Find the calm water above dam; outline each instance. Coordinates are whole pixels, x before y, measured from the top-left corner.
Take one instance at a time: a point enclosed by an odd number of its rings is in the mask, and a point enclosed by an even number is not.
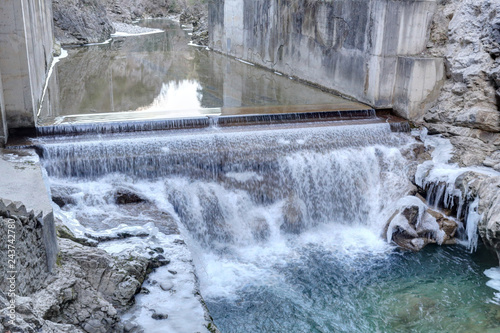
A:
[[[276,332],[498,332],[500,328],[500,296],[486,284],[498,284],[500,279],[496,258],[481,246],[474,254],[462,245],[445,247],[429,246],[419,253],[401,252],[382,239],[386,222],[412,187],[408,177],[414,140],[409,134],[392,132],[389,124],[380,121],[373,123],[314,123],[154,132],[70,137],[44,137],[37,140],[52,193],[62,207],[54,209],[58,219],[83,227],[91,234],[111,234],[124,227],[148,234],[152,223],[157,229],[147,242],[166,234],[182,238],[192,253],[202,295],[221,333]],[[186,116],[224,112],[224,108],[248,106],[346,103],[337,98],[284,77],[199,48],[186,47],[187,32],[170,22],[166,33],[114,41],[110,44],[70,50],[70,57],[61,61],[56,69],[57,95],[44,119],[49,124],[66,116],[107,112],[169,109]],[[171,328],[178,315],[173,309],[166,320],[151,320],[151,313],[179,296],[173,308],[183,309],[179,291],[164,293],[154,305],[143,301],[149,295],[139,294],[136,300],[145,307],[125,316],[143,327],[146,333],[162,333]],[[144,201],[120,205],[116,202],[116,191],[132,192]],[[185,328],[171,332],[192,332],[190,319],[185,319]],[[124,248],[138,236],[116,242]],[[165,28],[163,21],[149,21],[147,25]],[[154,285],[146,280],[146,287],[154,291]]]
[[[140,117],[189,117],[204,115],[221,115],[244,113],[262,113],[259,109],[265,107],[265,113],[284,112],[280,106],[313,105],[328,105],[336,109],[366,109],[365,105],[349,101],[298,82],[289,78],[210,51],[203,47],[188,46],[189,32],[181,28],[177,22],[161,20],[143,21],[144,26],[166,30],[162,33],[123,38],[116,38],[107,44],[68,49],[68,57],[62,59],[56,65],[49,89],[50,105],[43,110],[39,122],[44,125],[53,123],[55,119],[77,115],[87,115],[117,112],[134,112]]]

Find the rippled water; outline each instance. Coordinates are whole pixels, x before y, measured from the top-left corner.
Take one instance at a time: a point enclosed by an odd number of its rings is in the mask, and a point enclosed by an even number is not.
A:
[[[488,302],[493,296],[493,291],[485,285],[489,279],[483,274],[484,270],[497,264],[492,255],[482,248],[472,256],[464,247],[428,247],[418,253],[389,252],[384,254],[366,252],[362,254],[340,253],[314,244],[296,247],[296,258],[276,262],[269,268],[275,278],[271,281],[253,281],[235,291],[230,297],[208,297],[207,302],[216,323],[223,332],[498,332],[500,328],[500,306]],[[331,242],[338,242],[338,238],[333,238]]]

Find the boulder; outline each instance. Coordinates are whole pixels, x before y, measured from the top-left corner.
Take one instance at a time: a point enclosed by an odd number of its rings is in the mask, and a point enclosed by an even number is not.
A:
[[[114,33],[114,28],[106,13],[106,9],[99,0],[53,0],[52,3],[54,22],[54,34],[57,41],[64,45],[71,44],[85,44],[102,42],[110,38],[110,34]]]
[[[304,213],[306,209],[305,203],[294,195],[291,195],[288,199],[283,206],[282,210],[283,214],[283,222],[280,227],[281,230],[288,233],[299,234],[306,229],[306,223]]]
[[[268,239],[270,235],[270,228],[268,223],[267,222],[264,218],[257,218],[256,220],[255,218],[253,225],[251,226],[252,230],[252,234],[255,240],[261,241],[264,240]]]
[[[439,225],[440,230],[443,230],[447,236],[447,239],[450,239],[454,237],[458,228],[458,226],[457,222],[448,217],[445,217],[445,215],[441,213],[431,209],[427,209],[427,213],[434,217]]]
[[[454,243],[454,238],[458,225],[453,219],[446,217],[441,213],[427,208],[424,212],[420,212],[426,207],[416,203],[411,205],[406,205],[395,211],[387,223],[385,229],[386,238],[388,242],[393,242],[401,248],[413,251],[419,251],[428,244],[432,243],[436,243],[440,245]],[[419,200],[424,201],[423,197],[417,196]],[[412,201],[404,200],[405,204]]]
[[[122,205],[125,204],[129,204],[140,203],[146,201],[146,200],[142,198],[138,195],[128,190],[124,189],[120,189],[116,191],[115,196],[115,200],[116,204]]]

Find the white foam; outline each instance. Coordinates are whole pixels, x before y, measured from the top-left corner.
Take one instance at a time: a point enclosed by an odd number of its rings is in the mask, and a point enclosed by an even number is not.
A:
[[[202,294],[208,299],[226,298],[233,299],[238,296],[238,292],[250,288],[277,286],[287,283],[284,276],[280,273],[280,268],[298,261],[313,247],[322,250],[346,263],[354,262],[361,257],[386,257],[394,248],[380,238],[379,233],[365,226],[349,226],[334,224],[318,226],[297,236],[284,237],[260,244],[231,248],[232,252],[227,255],[219,255],[199,248],[195,250],[196,265],[201,287]]]
[[[255,172],[229,172],[225,174],[227,178],[228,177],[231,178],[239,182],[246,182],[250,180],[256,180],[260,181],[264,178]]]
[[[235,59],[240,62],[248,65],[254,66],[256,65],[252,63],[238,58]]]
[[[224,182],[224,177],[214,179],[210,169],[203,177],[169,176],[153,181],[113,173],[95,180],[50,178],[55,191],[68,192],[74,203],[66,206],[71,218],[85,221],[87,230],[80,231],[102,237],[125,231],[131,235],[148,234],[146,238],[132,238],[103,243],[100,247],[116,255],[147,255],[147,247],[164,247],[172,262],[167,269],[180,265],[175,276],[159,268],[144,285],[152,293],[137,295],[136,304],[125,318],[141,325],[146,332],[179,331],[199,331],[199,303],[184,300],[194,292],[189,281],[193,281],[188,255],[175,247],[174,236],[165,236],[161,231],[161,226],[154,217],[164,213],[179,223],[181,234],[192,251],[203,295],[209,297],[235,297],[238,291],[261,285],[279,285],[287,282],[280,269],[291,263],[300,262],[310,249],[318,249],[351,265],[363,256],[387,256],[393,248],[379,236],[395,203],[408,192],[410,184],[407,178],[404,160],[397,145],[406,141],[391,133],[388,124],[370,124],[353,127],[317,128],[312,129],[293,128],[282,131],[260,130],[212,134],[200,133],[194,135],[176,134],[154,137],[137,135],[133,138],[116,136],[102,140],[77,143],[79,149],[100,162],[98,167],[106,169],[104,162],[125,152],[138,161],[141,154],[151,156],[159,151],[161,157],[168,157],[156,167],[167,167],[169,154],[185,153],[193,148],[198,152],[216,144],[221,147],[227,142],[236,147],[272,147],[271,172],[252,165],[242,171],[227,171],[226,176],[233,181]],[[116,205],[114,192],[118,186],[148,200],[147,209],[138,209],[131,205]],[[274,176],[277,186],[267,190],[278,197],[262,203],[259,187],[254,188],[252,180],[264,181]],[[45,158],[61,158],[66,152],[71,161],[75,161],[74,142],[53,143],[62,150],[44,153]],[[291,209],[289,216],[300,215],[300,234],[296,235],[282,230],[285,222],[284,209]],[[180,287],[183,280],[188,282],[173,293],[166,292],[158,286],[161,282]],[[151,318],[152,312],[169,314],[169,320],[159,321]],[[392,146],[368,144],[369,140],[387,140]],[[241,158],[240,152],[246,150],[238,149],[233,159]],[[248,167],[246,159],[236,170]],[[183,324],[183,328],[174,327],[175,323]],[[128,168],[121,160],[116,163]],[[204,159],[204,165],[214,162]],[[120,225],[125,220],[129,226]],[[239,184],[233,180],[249,183]]]
[[[202,48],[206,48],[206,46],[204,45],[195,44],[193,41],[190,41],[188,44],[188,46],[190,46]]]
[[[496,267],[485,270],[484,273],[490,280],[485,284],[489,287],[498,291],[494,293],[494,297],[490,300],[490,302],[495,304],[500,305],[500,267]]]
[[[43,106],[43,101],[45,97],[48,88],[49,82],[50,79],[55,66],[60,60],[65,58],[68,56],[68,52],[62,48],[61,49],[61,54],[58,56],[53,58],[53,60],[46,77],[46,79],[40,100],[41,101],[37,112],[37,116],[40,116],[41,110]]]
[[[82,46],[89,46],[100,45],[104,45],[108,44],[112,41],[112,37],[111,39],[109,39],[103,42],[97,43],[91,43],[85,44]]]
[[[154,29],[150,31],[148,31],[135,33],[121,32],[118,31],[113,34],[111,34],[111,37],[115,38],[120,37],[127,37],[140,36],[144,35],[155,34],[165,32],[162,30],[158,29]]]

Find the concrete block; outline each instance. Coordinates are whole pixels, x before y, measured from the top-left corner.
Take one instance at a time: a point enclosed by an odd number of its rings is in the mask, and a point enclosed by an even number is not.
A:
[[[399,57],[398,59],[396,80],[394,90],[394,109],[400,116],[413,121],[421,121],[427,109],[436,99],[443,84],[445,79],[444,60],[440,58]]]
[[[8,139],[8,131],[6,119],[5,108],[3,93],[2,79],[1,72],[0,75],[0,147],[6,144],[6,143]]]

